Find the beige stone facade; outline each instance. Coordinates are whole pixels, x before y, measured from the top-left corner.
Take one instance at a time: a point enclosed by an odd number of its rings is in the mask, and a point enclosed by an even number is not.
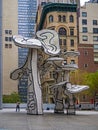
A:
[[[64,9],[59,10],[52,9],[54,10],[52,11],[48,11],[44,17],[42,17],[44,13],[44,9],[41,8],[41,6],[39,6],[37,14],[37,20],[36,29],[37,31],[43,29],[51,29],[56,31],[57,33],[58,31],[59,38],[59,42],[62,53],[66,52],[67,51],[77,51],[78,49],[78,40],[77,23],[77,12],[75,11],[70,11],[70,9],[66,11],[62,10]],[[43,102],[47,102],[51,103],[53,102],[53,98],[52,93],[50,93],[49,85],[50,87],[55,81],[53,75],[53,71],[52,69],[50,70],[44,74],[41,81],[42,81],[43,98]],[[67,60],[64,56],[64,58],[67,63],[67,64],[74,63],[78,64],[78,58],[73,57],[71,58],[67,58]],[[60,7],[61,6],[57,4],[58,8],[59,9]],[[47,56],[42,56],[45,58],[47,58]],[[55,8],[54,5],[53,3],[53,8]],[[72,7],[74,8],[73,4]],[[75,9],[77,8],[76,6]],[[69,6],[71,6],[70,4]],[[42,20],[42,24],[41,22]],[[62,5],[63,7],[63,4]]]
[[[2,72],[4,73],[2,73],[3,77],[2,75],[3,85],[3,95],[8,95],[14,92],[17,92],[18,88],[17,87],[17,81],[12,81],[14,80],[10,79],[10,75],[11,71],[12,71],[16,68],[18,67],[18,47],[15,46],[12,40],[12,36],[18,34],[18,20],[17,22],[18,18],[18,1],[16,0],[2,0],[2,17],[3,15],[2,20],[2,37],[3,51],[2,49],[3,55],[2,53],[3,59],[2,58],[3,62],[3,68]]]

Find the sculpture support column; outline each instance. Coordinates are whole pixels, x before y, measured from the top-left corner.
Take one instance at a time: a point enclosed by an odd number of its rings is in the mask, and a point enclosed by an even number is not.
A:
[[[28,88],[27,101],[27,113],[30,114],[43,114],[42,107],[42,97],[41,90],[40,79],[38,70],[37,65],[37,49],[30,49],[29,55],[28,59],[29,58],[28,68],[29,70],[28,84]]]
[[[61,87],[57,87],[56,89],[55,87],[54,95],[54,99],[55,105],[54,112],[57,113],[64,113],[64,109],[63,98],[61,95],[63,94],[62,88]],[[61,74],[62,76],[62,72],[61,70],[58,74],[57,79],[57,83],[59,83],[62,79]]]

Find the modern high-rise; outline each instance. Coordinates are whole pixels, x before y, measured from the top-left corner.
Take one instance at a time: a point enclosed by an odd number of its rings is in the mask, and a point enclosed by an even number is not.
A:
[[[17,68],[18,64],[18,49],[14,44],[12,38],[12,36],[18,33],[18,16],[17,18],[18,14],[18,4],[16,0],[0,0],[0,89],[2,93],[0,93],[0,95],[9,95],[14,92],[17,92],[17,81],[14,81],[10,79],[10,73],[11,73],[13,69]],[[0,99],[1,101],[1,97]]]
[[[35,22],[36,16],[37,4],[37,0],[18,0],[18,34],[28,38],[30,38],[34,37],[35,33]],[[19,80],[18,90],[20,95],[23,102],[26,102],[27,90],[27,86],[28,82],[26,74],[21,80]],[[19,48],[18,51],[19,55],[18,62],[19,67],[21,67],[25,62],[28,51],[28,49],[24,48]]]

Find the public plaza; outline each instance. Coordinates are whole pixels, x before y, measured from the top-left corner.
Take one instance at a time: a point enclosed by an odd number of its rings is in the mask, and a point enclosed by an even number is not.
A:
[[[29,115],[27,114],[25,109],[21,109],[20,112],[15,112],[17,111],[13,108],[14,109],[4,109],[0,110],[0,130],[98,130],[98,111],[81,111],[83,110],[76,111],[76,114],[74,115],[67,115],[65,110],[65,114],[56,114],[52,111],[54,110],[44,110],[44,114],[42,115]]]

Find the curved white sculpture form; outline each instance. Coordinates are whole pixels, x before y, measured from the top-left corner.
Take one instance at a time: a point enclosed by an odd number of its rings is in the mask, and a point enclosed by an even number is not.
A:
[[[63,98],[62,95],[63,93],[67,95],[68,96],[70,100],[69,104],[73,105],[73,96],[72,94],[80,92],[89,88],[88,86],[75,85],[71,85],[71,83],[69,83],[69,72],[74,70],[78,69],[78,66],[75,64],[63,64],[64,58],[58,57],[59,52],[60,54],[60,49],[58,36],[57,32],[56,32],[53,30],[43,29],[45,30],[38,31],[36,34],[36,39],[34,38],[29,39],[19,35],[15,36],[13,36],[13,38],[15,45],[20,47],[29,48],[28,56],[27,57],[26,61],[23,66],[15,70],[10,74],[10,78],[14,80],[16,80],[20,78],[25,74],[29,75],[28,76],[28,82],[27,106],[27,113],[30,114],[43,114],[42,94],[41,89],[40,77],[39,72],[39,68],[37,64],[38,60],[38,51],[42,49],[46,54],[52,56],[46,59],[42,65],[41,71],[44,72],[49,70],[51,65],[53,66],[56,74],[56,84],[53,85],[49,88],[54,90],[54,96],[55,108],[55,112],[64,112]],[[69,51],[64,53],[65,57],[74,57],[79,56],[80,53],[78,52]],[[64,74],[63,79],[61,79],[62,77],[62,73]]]
[[[80,55],[81,54],[77,51],[67,51],[63,54],[67,57],[75,57]]]
[[[20,47],[29,48],[29,52],[26,61],[23,66],[17,69],[10,74],[11,79],[15,80],[21,78],[25,73],[28,74],[28,86],[27,103],[27,113],[30,114],[43,114],[42,101],[42,96],[40,80],[39,71],[37,65],[37,58],[38,54],[37,53],[38,49],[39,49],[43,48],[46,54],[55,56],[56,55],[60,52],[59,42],[58,38],[58,34],[53,30],[49,30],[45,29],[45,30],[38,31],[36,35],[37,39],[30,39],[17,35],[19,36],[13,36],[13,38],[15,45]]]
[[[73,108],[74,110],[74,105],[73,94],[81,92],[89,88],[88,86],[82,85],[71,85],[71,83],[69,81],[69,75],[70,71],[74,71],[74,70],[78,69],[78,68],[77,64],[70,64],[64,63],[64,59],[59,57],[51,57],[47,59],[49,63],[51,63],[54,67],[55,68],[54,71],[55,69],[56,79],[57,83],[53,85],[50,87],[49,88],[53,90],[54,96],[55,108],[55,112],[58,113],[62,113],[64,112],[64,108],[63,99],[61,95],[62,95],[62,93],[66,95],[69,99],[69,110],[71,107],[71,109]],[[80,54],[77,50],[76,52],[72,51],[68,51],[63,54],[59,54],[61,55],[65,55],[66,59],[68,57],[75,57],[80,55]],[[63,77],[61,80],[62,74],[63,72]]]
[[[88,89],[89,87],[90,86],[82,85],[73,85],[69,82],[67,82],[66,85],[66,89],[68,92],[73,94],[81,92]]]

